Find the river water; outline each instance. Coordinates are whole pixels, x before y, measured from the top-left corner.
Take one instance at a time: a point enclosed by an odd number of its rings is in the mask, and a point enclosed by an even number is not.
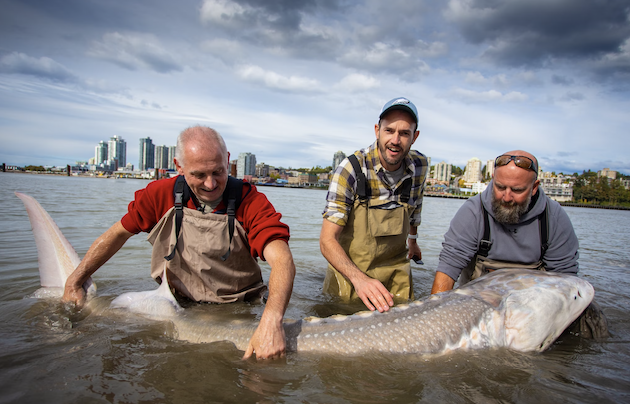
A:
[[[597,300],[609,319],[612,337],[604,341],[592,341],[566,334],[543,354],[518,353],[503,349],[456,353],[434,357],[367,355],[359,357],[289,354],[286,359],[270,362],[241,361],[242,353],[229,343],[193,344],[173,340],[169,324],[114,313],[106,308],[112,299],[123,292],[154,289],[157,285],[150,279],[150,246],[143,234],[131,238],[115,257],[92,276],[99,290],[91,311],[74,312],[56,301],[25,298],[39,288],[37,253],[26,211],[14,191],[24,192],[36,198],[50,214],[81,257],[95,239],[124,214],[134,191],[147,185],[147,180],[101,179],[0,173],[0,285],[0,403],[209,403],[213,402],[362,403],[469,403],[517,402],[522,403],[609,403],[630,402],[630,251],[630,211],[566,208],[580,240],[580,274],[595,286]],[[319,251],[318,239],[326,191],[260,187],[280,212],[291,229],[291,247],[297,267],[295,286],[286,317],[295,319],[314,315],[347,314],[363,309],[358,305],[342,305],[321,294],[326,264]],[[416,298],[428,296],[444,234],[451,219],[463,201],[425,197],[422,225],[419,230],[424,266],[412,263]],[[231,305],[205,305],[194,308],[250,321],[261,315],[261,306],[235,303]],[[269,267],[263,264],[263,276],[268,280]]]

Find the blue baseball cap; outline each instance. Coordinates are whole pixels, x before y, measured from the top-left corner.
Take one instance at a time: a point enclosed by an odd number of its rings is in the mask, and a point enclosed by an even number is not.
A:
[[[417,110],[415,106],[411,101],[404,97],[398,97],[391,100],[384,105],[380,114],[379,119],[382,119],[385,114],[393,110],[401,110],[410,113],[415,120],[416,124],[420,123],[419,122]]]

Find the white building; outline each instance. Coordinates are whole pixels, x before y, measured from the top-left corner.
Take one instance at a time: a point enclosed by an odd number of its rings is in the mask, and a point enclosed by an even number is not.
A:
[[[573,188],[572,177],[562,175],[552,176],[550,172],[545,172],[539,176],[540,186],[546,195],[552,199],[559,202],[568,202],[573,200]]]
[[[463,178],[466,185],[471,185],[482,180],[482,175],[481,171],[482,167],[481,160],[475,157],[471,158],[473,159],[468,160],[465,170]]]
[[[485,173],[484,174],[490,178],[492,178],[494,173],[495,165],[495,160],[487,160]]]
[[[116,135],[111,137],[108,143],[108,159],[111,165],[116,160],[116,167],[123,167],[127,165],[126,158],[126,142],[121,138]]]
[[[108,160],[108,145],[106,142],[102,141],[95,147],[95,154],[94,163],[95,165],[99,165],[103,163],[107,160]]]
[[[155,164],[154,168],[163,169],[168,169],[169,161],[168,162],[169,154],[169,148],[164,145],[160,146],[155,146]]]
[[[443,161],[435,165],[433,174],[433,178],[439,181],[450,183],[452,172],[452,168],[451,164],[447,164],[447,163]]]
[[[168,169],[170,170],[174,170],[176,169],[175,165],[174,160],[176,153],[176,146],[169,146],[168,149]]]
[[[472,192],[473,194],[477,194],[482,192],[485,191],[488,185],[487,183],[477,182],[472,184]]]

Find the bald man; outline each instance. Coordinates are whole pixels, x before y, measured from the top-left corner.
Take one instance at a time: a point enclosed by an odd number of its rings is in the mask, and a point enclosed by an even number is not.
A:
[[[159,283],[165,266],[167,271],[169,284],[180,298],[196,302],[228,303],[240,301],[259,301],[267,291],[257,259],[267,260],[271,268],[269,279],[268,298],[259,324],[244,355],[245,360],[255,354],[257,359],[270,359],[284,356],[286,348],[285,333],[281,323],[291,295],[295,272],[295,265],[288,245],[289,227],[280,221],[281,216],[263,194],[259,193],[253,185],[228,176],[229,155],[223,139],[215,130],[202,126],[194,126],[183,131],[179,136],[174,160],[179,176],[149,183],[147,187],[136,192],[134,201],[129,204],[128,213],[95,241],[73,273],[67,278],[63,300],[81,306],[86,299],[83,283],[123,246],[130,237],[141,232],[148,232],[153,249],[151,274]]]
[[[558,203],[547,197],[539,186],[537,158],[524,150],[514,150],[498,156],[495,161],[495,171],[490,186],[483,192],[467,200],[455,215],[445,236],[431,294],[451,290],[458,279],[460,286],[489,272],[506,268],[523,268],[572,274],[576,275],[578,271],[578,240],[568,215]],[[576,322],[574,330],[586,337],[599,338],[609,336],[606,317],[594,301]]]
[[[547,197],[539,186],[537,160],[531,153],[515,149],[496,158],[493,179],[488,189],[465,202],[452,220],[444,241],[433,286],[432,294],[452,289],[458,277],[460,285],[496,269],[510,267],[541,269],[554,272],[578,274],[578,240],[567,214],[558,203]],[[543,238],[547,238],[547,249],[543,245]],[[548,219],[549,226],[544,225]]]

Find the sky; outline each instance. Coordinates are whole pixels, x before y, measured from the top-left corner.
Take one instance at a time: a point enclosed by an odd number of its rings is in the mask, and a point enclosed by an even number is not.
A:
[[[175,145],[177,135],[188,126],[203,125],[216,129],[224,138],[233,159],[243,152],[255,153],[258,163],[295,168],[331,165],[335,151],[349,154],[375,142],[374,128],[383,105],[390,99],[405,95],[418,107],[420,135],[412,147],[438,163],[442,161],[462,167],[474,156],[484,162],[510,150],[521,149],[535,154],[543,170],[570,173],[608,168],[630,175],[630,0],[378,0],[358,1],[306,0],[0,0],[0,164],[63,166],[92,158],[98,142],[117,135],[127,141],[127,161],[137,167],[139,138],[150,137],[156,145]]]

